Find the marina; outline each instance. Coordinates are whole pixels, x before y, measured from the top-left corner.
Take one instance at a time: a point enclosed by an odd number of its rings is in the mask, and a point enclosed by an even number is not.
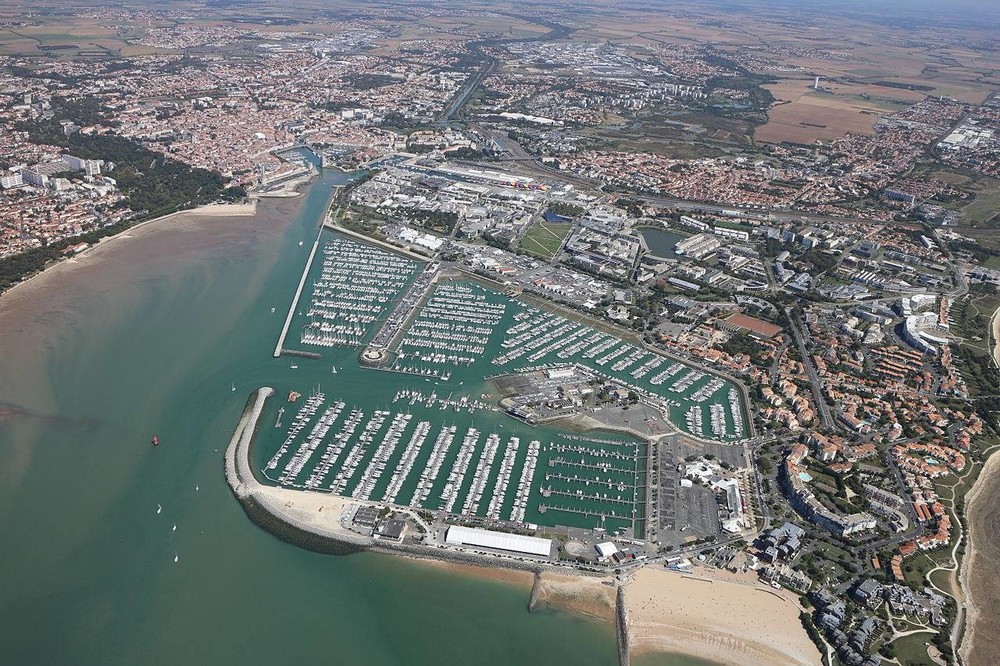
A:
[[[323,347],[360,345],[381,319],[398,295],[409,283],[417,268],[416,262],[373,246],[337,235],[324,244],[319,262],[320,273],[312,283],[310,302],[305,314],[306,320],[300,334],[300,343]]]
[[[625,433],[633,430],[625,419],[622,431],[569,435],[554,425],[532,425],[507,416],[491,377],[543,373],[534,399],[545,402],[548,392],[565,391],[574,373],[633,397],[646,414],[659,414],[681,432],[724,443],[744,437],[744,408],[738,390],[724,378],[689,366],[581,322],[513,298],[471,280],[444,278],[437,264],[424,264],[325,230],[300,306],[301,342],[319,349],[315,359],[306,355],[296,359],[301,377],[280,388],[288,397],[268,405],[270,427],[261,432],[261,471],[271,482],[284,487],[326,492],[350,498],[436,512],[478,525],[529,528],[542,525],[603,529],[627,536],[643,533],[647,443]],[[378,360],[365,366],[357,362],[360,354],[375,350]],[[661,433],[664,422],[647,419],[646,432]],[[309,381],[326,385],[302,390]]]

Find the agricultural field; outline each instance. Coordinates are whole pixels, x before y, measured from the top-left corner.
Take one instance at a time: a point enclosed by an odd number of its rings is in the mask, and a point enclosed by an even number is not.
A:
[[[884,107],[859,97],[816,91],[812,89],[811,82],[795,80],[764,86],[779,101],[768,112],[769,122],[755,131],[755,140],[765,143],[791,142],[810,145],[817,140],[827,140],[839,137],[846,133],[871,133],[879,114],[887,111]]]

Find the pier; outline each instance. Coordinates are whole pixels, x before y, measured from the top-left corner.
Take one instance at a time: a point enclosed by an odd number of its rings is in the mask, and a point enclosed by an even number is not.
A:
[[[318,249],[323,229],[322,225],[318,232],[308,258],[305,264],[301,278],[294,296],[291,302],[281,333],[277,342],[273,356],[276,358],[280,357],[285,339],[293,318],[295,314],[298,302],[304,287],[315,255]]]

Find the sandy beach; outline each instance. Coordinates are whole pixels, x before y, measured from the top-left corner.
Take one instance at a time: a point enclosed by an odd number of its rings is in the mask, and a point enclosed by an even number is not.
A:
[[[603,583],[612,579],[581,576],[563,575],[554,573],[542,572],[537,600],[537,606],[568,610],[611,623],[615,622],[615,599],[616,587]]]
[[[972,489],[966,498],[966,506],[969,543],[961,568],[961,585],[965,598],[966,619],[965,632],[960,645],[960,653],[963,662],[969,666],[977,666],[996,663],[997,656],[1000,652],[1000,634],[997,630],[1000,616],[1000,584],[995,575],[995,564],[1000,558],[1000,508],[997,501],[1000,497],[1000,455],[995,454],[990,457]]]
[[[660,652],[678,653],[726,664],[780,664],[811,665],[820,663],[821,655],[800,624],[798,599],[792,593],[774,590],[759,583],[744,583],[695,577],[648,566],[638,572],[626,588],[626,600],[629,616],[629,628],[633,653]]]
[[[501,567],[490,568],[464,564],[448,561],[429,558],[407,557],[412,561],[420,565],[451,572],[461,575],[471,576],[508,583],[524,590],[527,595],[533,586],[534,574],[528,571],[510,569]]]

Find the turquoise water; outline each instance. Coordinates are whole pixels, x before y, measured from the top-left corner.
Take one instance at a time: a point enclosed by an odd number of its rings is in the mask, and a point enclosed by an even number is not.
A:
[[[441,279],[391,349],[393,360],[380,370],[358,366],[357,353],[373,336],[425,264],[333,232],[323,232],[282,348],[293,351],[278,373],[265,379],[278,393],[265,409],[253,459],[267,480],[286,486],[331,491],[337,494],[521,524],[605,529],[632,537],[645,534],[645,498],[641,490],[645,464],[644,446],[627,437],[597,433],[588,441],[570,440],[553,428],[531,427],[496,412],[497,388],[484,378],[544,364],[579,364],[668,402],[672,421],[684,431],[730,440],[743,436],[743,407],[734,387],[726,381],[645,350],[581,323],[527,304],[463,278]],[[651,410],[629,422],[632,428],[661,430]],[[273,320],[283,320],[286,307],[270,313]],[[476,470],[489,470],[476,485]],[[422,478],[430,480],[421,495]],[[312,249],[297,247],[300,256]]]
[[[82,260],[80,269],[57,272],[0,300],[0,530],[0,655],[10,664],[278,664],[300,662],[351,664],[616,664],[613,628],[585,618],[559,613],[528,614],[526,589],[384,556],[325,557],[285,544],[251,524],[229,492],[222,473],[222,453],[249,393],[263,381],[291,384],[295,377],[287,359],[270,356],[284,317],[279,316],[295,288],[320,215],[342,174],[326,172],[300,202],[265,203],[256,218],[225,218],[143,231]],[[372,372],[373,381],[389,381],[388,374]],[[152,434],[159,435],[160,447],[149,446]]]

